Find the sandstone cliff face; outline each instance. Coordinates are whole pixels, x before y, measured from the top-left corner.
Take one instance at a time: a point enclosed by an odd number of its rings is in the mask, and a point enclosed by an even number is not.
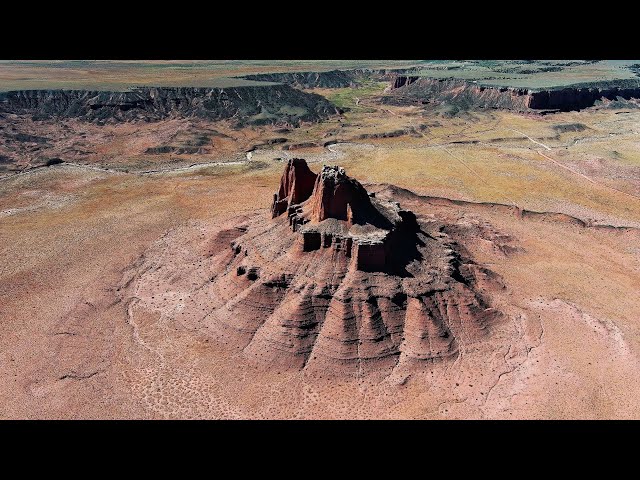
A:
[[[640,98],[640,83],[636,86],[620,87],[619,86],[607,87],[572,87],[546,91],[534,92],[530,94],[529,108],[536,109],[544,109],[565,111],[578,110],[594,106],[597,101],[602,99],[615,100],[620,98],[626,100]]]
[[[0,93],[0,111],[9,113],[28,114],[41,119],[50,118],[79,118],[89,121],[128,121],[139,120],[152,121],[174,116],[193,116],[214,120],[235,118],[239,123],[273,123],[296,124],[302,121],[317,121],[337,113],[336,107],[323,97],[295,89],[287,85],[266,85],[226,88],[146,87],[124,92],[115,92],[72,90],[31,90]]]
[[[370,207],[370,201],[366,190],[356,181],[346,176],[345,169],[325,166],[316,180],[311,201],[309,207],[309,219],[314,222],[321,222],[328,218],[334,218],[338,220],[349,220],[353,223],[353,211],[360,212]]]
[[[272,206],[272,219],[285,212],[291,205],[295,205],[301,203],[309,198],[313,191],[317,175],[311,171],[303,159],[294,158],[288,161],[281,179],[279,190],[274,195],[274,200]]]
[[[484,86],[476,83],[458,79],[438,79],[423,77],[398,76],[391,84],[382,102],[390,104],[432,104],[448,103],[462,109],[485,108],[498,108],[518,111],[537,110],[552,110],[567,111],[584,109],[595,105],[596,101],[606,98],[610,100],[640,98],[640,82],[632,81],[619,81],[615,84],[578,85],[538,91],[519,88]]]
[[[288,220],[292,231],[298,233],[298,243],[301,251],[308,252],[322,248],[333,248],[337,254],[346,256],[353,268],[364,271],[384,271],[394,265],[390,250],[399,235],[411,235],[415,229],[415,220],[396,203],[382,202],[370,197],[362,185],[356,180],[347,176],[345,170],[340,167],[323,166],[322,171],[316,177],[312,192],[304,197],[301,202],[289,201],[287,209]],[[297,171],[287,165],[281,184],[281,191],[286,191],[286,187],[297,181],[289,178]],[[308,175],[300,165],[298,169]],[[278,192],[273,205],[277,205]],[[276,210],[272,210],[275,218]]]
[[[325,167],[316,178],[312,194],[300,203],[288,202],[288,211],[268,221],[262,213],[244,220],[236,226],[221,230],[211,241],[209,262],[211,279],[193,295],[194,309],[183,309],[179,319],[192,327],[201,328],[217,340],[238,346],[246,357],[267,365],[275,364],[325,375],[362,374],[370,371],[443,360],[454,356],[463,345],[469,345],[488,334],[492,323],[502,315],[489,305],[479,285],[487,285],[487,271],[464,256],[444,232],[444,225],[436,221],[423,221],[394,202],[379,200],[338,167]],[[297,174],[310,178],[301,161],[287,163],[278,194],[288,201],[301,183]]]

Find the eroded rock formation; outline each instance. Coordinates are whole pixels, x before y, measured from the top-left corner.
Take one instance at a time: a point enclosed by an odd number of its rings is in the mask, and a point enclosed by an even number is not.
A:
[[[640,98],[640,82],[620,82],[620,85],[579,85],[556,89],[531,92],[531,99],[528,106],[532,109],[547,109],[564,111],[579,110],[594,106],[596,102],[603,99],[612,100],[627,100]]]
[[[530,101],[529,91],[524,89],[501,87],[486,87],[473,82],[453,78],[439,79],[424,77],[406,77],[400,76],[394,80],[381,102],[391,104],[436,104],[447,103],[461,109],[486,108],[502,108],[512,110],[523,111],[527,109]]]
[[[396,89],[402,87],[406,85],[409,85],[419,79],[419,77],[415,76],[397,75],[399,76],[395,77],[391,83],[390,89]]]
[[[267,123],[297,124],[302,121],[318,121],[336,113],[336,107],[322,96],[298,90],[288,85],[266,85],[223,88],[157,87],[141,87],[122,92],[75,90],[25,90],[0,93],[0,111],[12,113],[33,115],[36,119],[57,118],[80,118],[91,122],[109,121],[158,120],[174,116],[194,116],[211,120],[234,119],[238,123],[260,124]]]
[[[402,210],[398,204],[393,202],[382,202],[369,195],[363,186],[356,180],[347,176],[345,170],[340,167],[324,166],[320,174],[316,177],[313,191],[299,202],[289,201],[287,211],[291,230],[298,233],[298,242],[303,253],[324,248],[332,248],[336,255],[343,255],[355,269],[363,271],[384,271],[393,268],[392,248],[402,235],[410,235],[417,230],[416,218],[410,212]],[[284,173],[292,171],[288,166]],[[280,188],[283,189],[285,177]]]
[[[288,161],[287,165],[281,179],[279,191],[274,194],[274,199],[272,207],[272,219],[285,212],[291,205],[298,204],[308,199],[313,191],[317,175],[311,171],[303,159],[294,158]]]
[[[450,78],[411,77],[400,75],[393,80],[381,102],[391,104],[438,104],[447,103],[463,110],[477,108],[498,108],[518,111],[537,110],[554,110],[565,111],[578,110],[594,106],[598,100],[636,99],[640,98],[640,83],[635,80],[620,80],[608,82],[596,82],[588,84],[579,84],[547,89],[530,89],[481,85],[476,82]]]
[[[271,220],[261,213],[236,221],[235,225],[221,230],[209,241],[210,278],[181,305],[179,320],[192,328],[202,329],[215,339],[242,349],[244,355],[261,363],[330,374],[346,373],[361,374],[369,371],[443,360],[455,356],[463,345],[469,345],[486,335],[491,325],[501,314],[491,306],[486,291],[501,287],[495,276],[466,256],[464,250],[447,236],[443,222],[421,220],[395,202],[370,195],[358,181],[349,177],[342,168],[325,166],[318,175],[313,174],[302,159],[287,163],[273,206]],[[154,294],[145,300],[151,303],[164,301]]]

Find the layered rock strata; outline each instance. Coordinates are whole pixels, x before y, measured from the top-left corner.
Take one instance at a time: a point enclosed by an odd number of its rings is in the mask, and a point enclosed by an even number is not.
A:
[[[390,104],[436,104],[447,103],[462,109],[485,108],[498,108],[518,111],[537,110],[552,110],[567,111],[578,110],[594,106],[601,99],[613,100],[621,99],[627,100],[640,98],[640,82],[633,80],[622,80],[611,82],[571,85],[564,87],[534,90],[532,89],[481,85],[476,82],[450,78],[442,79],[399,75],[392,81],[382,102]]]
[[[303,160],[292,160],[287,164],[272,209],[272,216],[287,205],[287,210],[269,220],[259,214],[221,231],[211,241],[209,258],[211,279],[198,289],[181,308],[180,320],[191,327],[201,328],[217,340],[241,348],[245,356],[262,364],[283,366],[323,374],[363,374],[370,371],[443,360],[456,355],[462,345],[469,346],[486,335],[491,325],[501,314],[491,306],[483,289],[496,284],[494,275],[465,257],[444,231],[445,225],[436,221],[423,221],[394,202],[380,200],[368,194],[364,187],[339,167],[322,167],[309,194],[310,171]]]
[[[302,121],[318,121],[337,113],[336,107],[322,96],[298,90],[288,85],[261,85],[223,88],[161,87],[141,87],[122,92],[75,90],[33,90],[13,91],[0,93],[0,112],[34,115],[37,119],[58,118],[78,118],[92,122],[109,121],[157,120],[178,116],[192,116],[213,120],[233,119],[237,122],[254,124],[267,123],[297,124]]]

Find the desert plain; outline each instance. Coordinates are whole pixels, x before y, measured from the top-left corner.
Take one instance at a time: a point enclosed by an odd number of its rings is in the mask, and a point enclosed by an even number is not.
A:
[[[98,118],[0,109],[0,418],[281,419],[632,419],[640,417],[640,110],[634,98],[603,99],[586,108],[540,111],[456,104],[455,95],[418,102],[384,100],[403,71],[356,80],[352,85],[295,85],[290,88],[323,98],[331,106],[307,118],[289,105],[238,124],[238,115],[217,118],[172,112],[161,118]],[[340,166],[376,198],[400,203],[426,225],[442,221],[444,233],[462,247],[470,262],[492,272],[500,286],[487,291],[487,302],[502,314],[477,338],[458,337],[450,355],[363,369],[359,356],[350,368],[309,369],[273,360],[256,361],[234,342],[221,341],[214,331],[186,318],[215,304],[213,258],[232,244],[221,232],[247,223],[270,224],[273,197],[292,158],[302,158],[316,174],[326,165]],[[579,63],[536,73],[509,73],[515,66],[379,64],[360,68],[422,68],[426,77],[457,75],[465,82],[490,68],[520,89],[530,75],[540,88],[547,72],[553,85],[633,79],[633,64]],[[358,68],[357,64],[256,65],[250,63],[225,66],[224,75]],[[10,76],[16,65],[2,65],[0,78],[12,92],[24,74]],[[41,89],[52,67],[38,64],[31,83]],[[574,68],[577,81],[568,82]]]

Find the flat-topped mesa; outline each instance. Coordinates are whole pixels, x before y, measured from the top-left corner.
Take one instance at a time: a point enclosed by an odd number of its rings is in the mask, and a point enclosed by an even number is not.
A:
[[[313,191],[317,175],[310,170],[304,159],[293,158],[288,161],[281,179],[279,190],[274,194],[274,198],[272,206],[272,219],[287,211],[290,206],[300,204],[309,198]]]
[[[401,209],[398,203],[381,201],[370,195],[358,181],[348,176],[342,167],[325,165],[318,176],[312,173],[301,158],[288,163],[282,178],[280,190],[274,199],[272,214],[274,218],[286,210],[292,231],[298,234],[298,245],[302,252],[309,252],[321,249],[331,249],[333,260],[346,257],[354,269],[365,271],[387,271],[393,267],[392,250],[393,245],[411,241],[417,229],[416,217],[410,212]],[[308,193],[308,182],[312,175],[315,181],[312,191]],[[300,184],[299,175],[305,175],[304,188],[297,189]]]

